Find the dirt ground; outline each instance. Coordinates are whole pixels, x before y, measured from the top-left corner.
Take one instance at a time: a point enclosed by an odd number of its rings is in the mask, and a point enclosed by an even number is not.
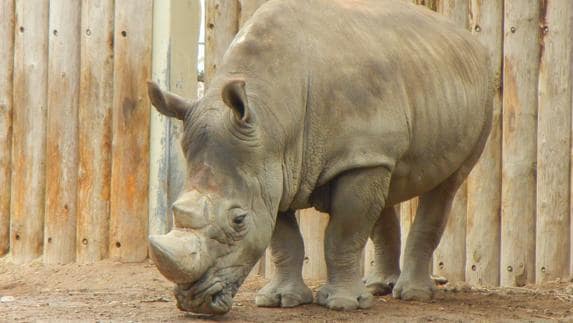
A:
[[[23,266],[13,265],[0,258],[0,322],[84,320],[90,321],[199,322],[219,321],[228,322],[292,322],[297,321],[320,322],[347,321],[351,322],[448,321],[480,321],[543,320],[554,319],[564,321],[573,321],[573,282],[557,282],[529,288],[494,289],[477,289],[464,285],[448,285],[440,287],[435,300],[428,303],[397,301],[388,296],[376,298],[375,304],[371,309],[348,312],[331,311],[314,304],[291,309],[277,309],[257,308],[253,302],[256,291],[265,283],[265,279],[258,277],[249,278],[236,297],[232,312],[220,317],[197,316],[179,311],[171,294],[171,284],[160,275],[150,262],[135,264],[122,264],[106,261],[89,265],[74,264],[61,266],[46,266],[39,263]],[[308,282],[314,291],[320,286],[320,282]]]

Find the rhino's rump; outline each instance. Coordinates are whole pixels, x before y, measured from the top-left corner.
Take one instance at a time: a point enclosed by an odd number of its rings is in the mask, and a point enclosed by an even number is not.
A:
[[[458,28],[426,9],[412,10],[410,5],[395,1],[373,1],[365,4],[369,10],[335,8],[314,17],[310,31],[313,53],[305,53],[317,58],[312,68],[312,81],[317,112],[315,117],[320,118],[323,129],[317,130],[328,134],[326,141],[325,156],[327,170],[321,173],[335,175],[341,171],[357,167],[396,164],[390,193],[399,201],[417,195],[437,185],[459,168],[472,152],[484,132],[490,111],[489,100],[489,82],[487,54],[470,33]],[[334,30],[326,30],[318,26],[335,25]]]

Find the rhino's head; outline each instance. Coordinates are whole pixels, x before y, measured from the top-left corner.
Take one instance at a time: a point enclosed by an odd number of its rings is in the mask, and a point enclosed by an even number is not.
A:
[[[248,104],[244,80],[230,80],[218,86],[214,85],[199,102],[188,102],[174,94],[163,91],[153,83],[149,83],[149,95],[153,104],[162,114],[182,120],[184,124],[182,147],[187,160],[188,176],[185,191],[172,206],[174,222],[174,229],[166,235],[153,235],[149,237],[151,256],[161,273],[176,284],[175,292],[179,309],[200,313],[222,314],[230,311],[233,296],[270,241],[282,192],[282,177],[281,164],[275,157],[277,148],[271,144],[272,139],[264,135],[255,110]]]

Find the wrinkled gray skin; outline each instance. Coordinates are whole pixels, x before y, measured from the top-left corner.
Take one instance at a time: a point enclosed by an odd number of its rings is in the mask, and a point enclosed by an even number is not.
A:
[[[454,194],[479,157],[491,127],[492,107],[487,52],[470,34],[430,11],[401,1],[365,0],[275,0],[263,5],[239,32],[226,54],[205,96],[197,102],[189,102],[150,83],[149,93],[154,106],[163,114],[183,120],[185,129],[182,144],[187,160],[189,176],[185,192],[173,205],[175,229],[167,235],[150,237],[151,254],[161,272],[177,284],[175,292],[179,309],[201,313],[224,313],[230,310],[234,294],[269,243],[277,274],[255,297],[258,306],[287,307],[312,302],[313,295],[302,279],[301,271],[304,255],[303,243],[293,210],[313,207],[331,214],[324,241],[329,280],[316,295],[317,302],[329,308],[346,310],[371,307],[372,295],[392,292],[394,297],[409,300],[426,300],[432,297],[433,285],[428,272],[430,258],[440,239]],[[407,240],[402,272],[399,267],[400,229],[393,205],[420,195],[419,209]],[[359,267],[360,254],[369,236],[376,249],[375,271],[363,284]]]

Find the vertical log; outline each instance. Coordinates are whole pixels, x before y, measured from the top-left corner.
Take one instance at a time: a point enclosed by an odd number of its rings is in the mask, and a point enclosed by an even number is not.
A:
[[[113,86],[113,23],[114,13],[113,0],[87,0],[82,3],[81,36],[80,100],[79,109],[79,154],[78,209],[76,251],[78,262],[88,263],[107,258],[109,243],[109,212],[110,204],[112,116]]]
[[[170,63],[171,69],[169,73],[170,79],[170,90],[188,99],[196,99],[197,95],[197,71],[198,45],[200,18],[200,10],[199,3],[194,0],[188,0],[184,1],[178,0],[172,1],[171,16],[171,28]],[[181,135],[183,129],[182,122],[171,118],[170,122],[169,175],[168,202],[170,206],[177,198],[183,188],[186,174],[186,165],[180,143]]]
[[[14,71],[14,106],[19,108],[13,110],[13,150],[11,198],[11,253],[14,263],[22,263],[30,261],[42,254],[45,196],[45,159],[47,92],[48,22],[48,12],[49,4],[47,0],[41,1],[16,1],[16,9]]]
[[[501,184],[501,103],[502,99],[501,86],[503,35],[503,1],[490,1],[472,0],[470,6],[470,27],[474,35],[489,49],[491,73],[494,77],[495,96],[493,102],[493,112],[492,129],[481,157],[468,179],[467,237],[466,242],[466,282],[477,285],[495,286],[499,285],[500,255],[500,234]]]
[[[199,29],[200,13],[199,2],[187,0],[185,1],[166,1],[156,2],[154,7],[153,30],[153,79],[164,87],[188,99],[195,99],[197,92],[197,45]],[[157,112],[153,109],[151,113],[151,126],[149,206],[150,210],[149,219],[150,233],[166,233],[172,225],[170,206],[178,196],[185,179],[185,162],[181,151],[179,138],[182,126],[181,121],[167,118]]]
[[[537,113],[537,101],[538,71],[540,54],[539,45],[539,19],[540,7],[538,1],[507,1],[504,6],[504,37],[503,110],[502,195],[501,252],[501,286],[522,286],[535,280],[535,227],[536,193]]]
[[[305,257],[303,267],[303,277],[306,279],[321,280],[325,280],[327,276],[324,248],[325,229],[329,221],[329,214],[321,213],[313,209],[306,209],[299,212],[300,218],[300,225],[301,231],[305,244]]]
[[[446,277],[450,281],[465,281],[466,245],[466,224],[467,202],[467,185],[465,181],[456,194],[454,198],[446,227],[440,243],[434,254],[433,269],[435,274]],[[469,24],[469,0],[441,0],[437,5],[438,12],[448,17],[457,25],[464,28],[468,28]]]
[[[375,251],[373,243],[371,239],[369,239],[365,247],[364,258],[364,274],[365,276],[369,274],[372,269],[375,268]]]
[[[205,61],[205,83],[207,87],[214,74],[222,59],[224,54],[238,30],[239,22],[239,5],[238,0],[206,0],[206,38]]]
[[[149,123],[150,105],[147,95],[146,82],[151,75],[152,0],[140,1],[117,1],[115,7],[114,58],[113,138],[112,151],[112,167],[110,229],[110,256],[115,259],[128,262],[140,261],[147,258],[148,211],[149,161]]]
[[[166,233],[171,225],[171,217],[170,206],[167,200],[168,184],[169,162],[169,118],[161,114],[152,108],[150,114],[150,171],[149,194],[149,234],[162,234]],[[169,84],[169,56],[171,5],[171,1],[155,1],[153,9],[152,79],[164,88],[168,90]]]
[[[540,283],[559,278],[567,278],[569,273],[570,223],[570,158],[571,136],[572,83],[570,70],[562,67],[572,63],[572,44],[571,37],[572,27],[573,1],[542,1],[539,25],[541,29],[541,45],[539,73],[538,147],[537,145],[537,195],[536,258],[535,274],[536,282]]]
[[[14,33],[15,15],[14,0],[5,0],[0,2],[0,55],[3,59],[3,63],[0,66],[0,257],[9,251],[10,241],[10,200],[12,129],[12,116],[13,102],[12,98],[13,90],[14,46]]]
[[[44,247],[44,263],[69,263],[75,261],[76,247],[76,217],[78,144],[77,139],[80,62],[80,20],[81,12],[80,3],[74,0],[63,0],[50,2],[49,13],[48,95],[46,181],[46,197]]]

